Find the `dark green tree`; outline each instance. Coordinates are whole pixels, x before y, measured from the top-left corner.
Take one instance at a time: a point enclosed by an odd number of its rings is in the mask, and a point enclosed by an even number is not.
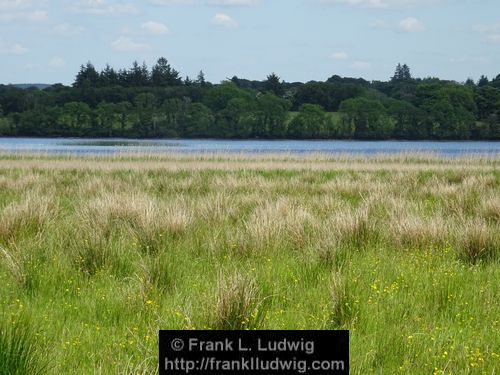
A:
[[[151,81],[152,85],[156,87],[173,86],[178,86],[182,84],[182,80],[180,76],[179,72],[172,68],[168,62],[168,60],[162,57],[163,58],[158,59],[157,63],[153,66],[151,76]]]
[[[195,83],[203,87],[206,86],[207,82],[206,82],[204,73],[201,69],[197,76]]]
[[[379,101],[362,97],[349,99],[341,103],[340,110],[343,117],[344,126],[351,126],[354,130],[354,137],[362,139],[387,139],[391,137],[394,129],[394,124],[383,105]]]
[[[406,64],[400,65],[402,64],[398,63],[394,75],[391,79],[393,81],[402,81],[411,80],[412,78],[409,66]]]
[[[105,87],[115,86],[119,84],[119,78],[118,74],[113,68],[108,65],[107,63],[105,69],[101,71],[100,76],[100,80],[101,84]]]
[[[241,98],[251,100],[251,96],[248,92],[237,87],[233,82],[229,81],[223,81],[222,83],[216,86],[210,90],[206,92],[203,100],[204,104],[208,106],[214,113],[221,111],[225,108],[230,100],[236,98]]]
[[[319,139],[323,138],[327,138],[332,135],[333,131],[332,120],[321,106],[313,104],[303,104],[300,109],[298,114],[293,118],[289,125],[288,134],[291,138],[315,138]]]
[[[288,112],[291,107],[291,103],[287,100],[281,98],[269,92],[258,97],[257,104],[257,121],[254,126],[253,133],[254,136],[264,138],[285,138],[287,133],[286,121]]]
[[[270,92],[279,97],[281,97],[284,95],[284,91],[283,84],[279,77],[278,77],[274,72],[267,76],[266,82],[265,80],[264,83],[264,90]]]
[[[193,138],[202,138],[210,136],[213,127],[214,121],[214,117],[210,109],[201,103],[191,103],[187,108],[182,119],[182,136]]]
[[[481,75],[480,79],[478,81],[477,86],[480,87],[488,85],[489,83],[488,77],[484,75]]]
[[[81,136],[88,135],[92,125],[92,112],[89,106],[83,102],[69,102],[64,105],[60,114],[57,120],[57,123],[62,133],[61,135],[76,136]]]
[[[80,69],[73,84],[74,87],[96,87],[100,85],[100,76],[93,64],[89,61],[86,65],[81,65]]]

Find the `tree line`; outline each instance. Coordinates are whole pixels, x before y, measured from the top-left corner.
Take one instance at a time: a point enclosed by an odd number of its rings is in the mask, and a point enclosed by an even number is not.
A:
[[[483,76],[476,82],[470,79],[462,83],[434,78],[414,79],[407,64],[398,64],[393,77],[386,81],[369,81],[359,78],[345,78],[335,75],[324,81],[296,82],[285,82],[274,73],[259,81],[234,77],[217,84],[207,82],[202,70],[195,79],[181,76],[165,58],[160,58],[152,68],[136,62],[128,69],[116,70],[108,65],[100,72],[89,62],[81,66],[72,86],[58,84],[42,89],[34,87],[22,88],[11,85],[0,85],[0,136],[53,136],[167,138],[252,138],[271,139],[282,138],[305,139],[434,139],[442,140],[461,139],[500,139],[500,74],[491,80]]]

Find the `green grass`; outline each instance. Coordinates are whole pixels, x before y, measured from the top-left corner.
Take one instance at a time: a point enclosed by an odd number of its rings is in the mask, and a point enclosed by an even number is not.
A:
[[[329,159],[310,160],[300,169],[301,160],[254,158],[251,168],[241,155],[229,162],[220,156],[198,159],[214,167],[198,169],[194,160],[174,157],[143,158],[139,167],[120,158],[109,160],[67,158],[31,157],[27,166],[0,167],[0,356],[0,362],[10,363],[5,373],[62,373],[155,373],[157,365],[157,335],[159,329],[351,329],[351,365],[353,374],[492,374],[500,371],[500,177],[498,160],[467,160],[468,169],[462,169],[460,162],[433,157],[424,162],[416,156],[391,157],[389,167],[386,160],[341,159],[316,170],[308,168]],[[56,161],[68,162],[61,168],[51,168]],[[7,156],[5,160],[18,161],[21,157]],[[30,324],[23,323],[28,315]]]

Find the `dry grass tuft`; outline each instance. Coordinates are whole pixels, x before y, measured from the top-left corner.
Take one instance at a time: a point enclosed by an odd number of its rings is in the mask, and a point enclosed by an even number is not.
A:
[[[354,318],[355,318],[354,307],[347,288],[347,283],[344,277],[343,278],[340,270],[331,274],[329,289],[330,305],[330,315],[328,325],[331,329],[347,329],[351,324]]]
[[[256,329],[261,327],[265,313],[263,307],[259,289],[254,278],[244,274],[237,272],[228,277],[221,272],[219,278],[217,293],[217,298],[212,325],[212,329],[233,330]]]
[[[455,245],[458,257],[462,260],[468,263],[473,264],[490,260],[491,259],[498,258],[500,250],[500,232],[498,227],[494,228],[495,229],[488,227],[487,223],[481,220],[474,220],[461,225],[456,228],[456,245]]]
[[[25,199],[20,202],[14,202],[5,207],[0,217],[0,243],[11,243],[16,241],[23,235],[28,235],[35,236],[40,235],[50,222],[55,219],[58,213],[58,205],[54,199],[44,196],[36,196],[30,193]]]
[[[387,235],[390,241],[397,247],[418,248],[432,246],[441,246],[446,243],[450,235],[449,228],[445,220],[440,216],[428,218],[424,218],[410,214],[409,215],[400,217],[394,217],[388,225]]]
[[[249,219],[245,224],[245,237],[253,250],[259,251],[266,248],[275,248],[289,244],[295,248],[304,248],[310,240],[310,234],[316,224],[316,219],[311,213],[299,204],[290,199],[284,198],[280,198],[276,201],[267,201],[255,209]]]
[[[332,235],[340,246],[352,246],[358,249],[365,247],[369,243],[377,240],[379,236],[375,219],[370,216],[368,207],[364,207],[356,210],[348,209],[337,212],[334,216],[330,218],[328,225]]]
[[[485,219],[496,223],[500,222],[500,198],[497,196],[491,197],[483,200],[481,204],[480,211],[481,216]]]
[[[16,255],[12,252],[1,246],[0,247],[0,256],[4,259],[4,263],[16,282],[22,285],[26,285],[27,277],[22,259]]]

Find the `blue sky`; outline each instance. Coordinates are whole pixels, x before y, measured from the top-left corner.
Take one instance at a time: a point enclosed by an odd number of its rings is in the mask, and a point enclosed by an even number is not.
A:
[[[397,62],[407,63],[416,77],[434,76],[461,81],[469,77],[476,79],[482,74],[493,77],[500,73],[500,5],[497,0],[149,0],[142,1],[123,0],[0,0],[0,83],[57,83],[71,84],[80,65],[90,60],[100,70],[108,63],[115,68],[129,68],[134,60],[152,65],[162,55],[184,76],[195,77],[201,68],[207,79],[215,83],[232,76],[260,80],[273,71],[286,81],[324,80],[334,74],[376,80],[386,80],[392,75]]]

